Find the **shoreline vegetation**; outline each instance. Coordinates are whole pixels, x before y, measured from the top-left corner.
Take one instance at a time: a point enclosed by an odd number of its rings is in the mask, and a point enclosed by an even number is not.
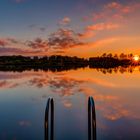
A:
[[[134,61],[133,59],[133,55],[130,55],[132,56],[128,58],[124,57],[118,57],[110,55],[107,55],[103,54],[102,56],[96,57],[91,57],[88,59],[83,58],[79,58],[75,56],[74,57],[57,55],[48,56],[40,57],[36,56],[32,57],[20,56],[22,55],[16,56],[0,56],[0,71],[16,71],[35,70],[43,70],[60,71],[74,69],[82,68],[86,67],[95,68],[104,68],[106,69],[119,67],[119,66],[123,67],[127,67],[131,66],[140,65],[139,61]]]

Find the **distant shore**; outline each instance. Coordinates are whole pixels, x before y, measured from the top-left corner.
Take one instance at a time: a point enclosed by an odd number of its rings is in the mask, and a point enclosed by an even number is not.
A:
[[[15,56],[0,56],[0,71],[16,71],[33,70],[31,69],[38,70],[40,69],[45,70],[60,71],[65,70],[82,68],[90,66],[88,67],[93,68],[113,68],[121,66],[125,67],[133,65],[135,65],[131,60],[127,59],[121,59],[110,57],[92,57],[88,59],[75,57],[65,56],[55,55],[53,55],[49,57],[45,56],[46,57],[40,57],[34,56],[36,57]],[[139,65],[139,63],[136,64]]]

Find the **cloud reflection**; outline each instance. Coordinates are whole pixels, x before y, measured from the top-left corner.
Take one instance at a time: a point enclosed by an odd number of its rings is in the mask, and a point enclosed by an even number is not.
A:
[[[49,72],[37,71],[39,72],[28,71],[20,73],[20,74],[16,72],[16,73],[11,72],[5,73],[0,73],[2,76],[0,80],[0,89],[3,89],[16,88],[20,86],[29,86],[34,87],[40,89],[47,88],[48,91],[49,89],[49,93],[55,96],[57,95],[61,98],[65,97],[69,97],[74,98],[75,95],[79,95],[77,96],[83,95],[87,97],[89,96],[93,96],[95,100],[97,110],[101,113],[104,118],[111,121],[115,121],[120,119],[123,118],[135,118],[140,119],[139,114],[136,110],[132,109],[129,108],[130,104],[128,100],[131,96],[124,100],[122,95],[115,93],[118,91],[119,93],[120,88],[124,89],[128,87],[126,87],[114,82],[111,82],[113,81],[106,78],[109,76],[103,75],[101,73],[101,77],[99,77],[97,73],[96,73],[96,77],[92,76],[91,78],[91,74],[95,73],[91,68],[90,70],[86,69],[85,70],[81,70],[64,72]],[[69,100],[65,99],[66,100],[62,100],[63,105],[67,108],[71,108],[72,104]],[[42,98],[47,98],[48,93],[41,95],[40,94],[39,100]],[[119,82],[121,81],[118,78]],[[115,92],[114,94],[111,92]]]
[[[27,127],[31,126],[31,122],[23,120],[21,121],[19,121],[19,125],[23,127]]]

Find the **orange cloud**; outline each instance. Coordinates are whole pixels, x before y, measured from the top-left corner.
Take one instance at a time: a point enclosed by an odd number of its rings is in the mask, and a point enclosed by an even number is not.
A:
[[[78,35],[80,39],[85,39],[90,38],[96,35],[95,34],[93,31],[89,30],[85,30],[85,32],[76,34]]]
[[[99,24],[95,24],[87,26],[87,30],[99,31],[106,30],[116,29],[120,27],[120,25],[115,23],[97,23]]]
[[[63,103],[63,105],[67,108],[71,108],[72,107],[72,103],[70,101],[66,100],[65,100],[61,102]]]
[[[84,32],[82,33],[77,33],[78,37],[81,39],[88,39],[93,37],[96,36],[96,31],[112,30],[118,29],[120,26],[119,24],[110,22],[105,22],[107,23],[102,22],[101,23],[93,24],[94,25],[89,25],[86,27]]]

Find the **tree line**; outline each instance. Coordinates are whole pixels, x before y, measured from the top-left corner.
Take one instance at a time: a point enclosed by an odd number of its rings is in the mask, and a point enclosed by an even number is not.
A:
[[[106,54],[104,53],[103,55],[96,57],[91,57],[88,59],[83,58],[79,58],[76,56],[73,57],[67,56],[56,55],[39,57],[40,56],[36,56],[30,57],[24,56],[18,55],[20,56],[0,56],[0,70],[3,69],[25,69],[53,69],[54,71],[57,70],[62,70],[75,69],[89,66],[91,68],[112,68],[120,66],[125,66],[134,65],[133,60],[132,62],[133,54],[129,55],[128,54],[126,59],[126,54],[125,57],[121,54],[119,57],[115,55],[114,56],[111,54]],[[129,59],[128,57],[129,56]]]

